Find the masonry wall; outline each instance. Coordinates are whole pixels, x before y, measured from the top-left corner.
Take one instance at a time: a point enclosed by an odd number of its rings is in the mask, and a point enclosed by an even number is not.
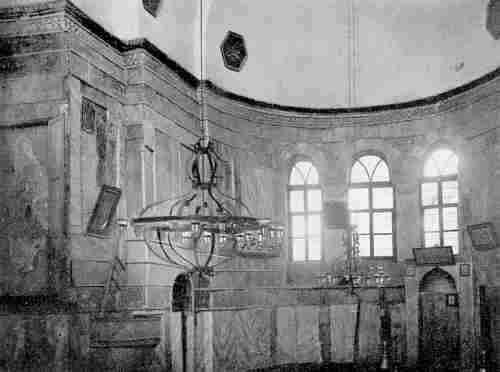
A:
[[[120,187],[123,191],[116,218],[131,218],[148,203],[180,193],[189,185],[185,172],[190,153],[181,144],[192,144],[199,134],[197,82],[172,69],[167,60],[147,46],[121,43],[84,17],[64,1],[40,10],[28,7],[21,13],[0,9],[0,106],[1,228],[0,239],[1,313],[4,339],[8,341],[0,360],[8,368],[28,368],[33,359],[39,360],[43,368],[62,371],[100,365],[103,369],[158,370],[178,366],[178,315],[171,312],[172,283],[181,271],[154,257],[130,228],[121,251],[117,247],[118,228],[114,225],[107,237],[89,236],[87,226],[102,184]],[[423,163],[428,152],[440,143],[451,146],[460,157],[460,251],[456,266],[446,268],[459,283],[463,370],[472,370],[477,354],[478,316],[477,285],[488,286],[492,337],[499,338],[498,249],[480,253],[473,249],[465,229],[468,224],[491,221],[500,233],[498,177],[500,165],[498,94],[499,84],[497,77],[460,93],[425,104],[357,112],[288,110],[236,100],[215,88],[209,89],[208,112],[210,131],[219,151],[226,161],[224,189],[243,199],[256,214],[287,223],[286,186],[292,160],[297,156],[309,156],[319,170],[325,201],[346,201],[349,169],[354,156],[364,151],[376,151],[386,156],[395,188],[397,256],[395,260],[379,261],[391,275],[393,287],[408,294],[396,302],[399,332],[409,363],[415,363],[419,352],[413,340],[418,335],[417,284],[423,273],[410,275],[412,248],[422,246],[418,188]],[[329,271],[342,256],[341,230],[323,229],[324,260],[317,263],[291,263],[286,243],[281,258],[263,259],[238,258],[218,268],[209,288],[213,324],[205,327],[216,337],[211,346],[214,370],[237,368],[224,359],[222,328],[234,321],[246,321],[250,312],[269,315],[279,311],[317,326],[319,339],[324,319],[330,324],[341,322],[334,309],[324,316],[325,307],[347,305],[343,299],[319,303],[317,275]],[[373,311],[364,333],[374,349],[365,349],[365,359],[375,364],[379,325],[373,299],[366,303]],[[290,335],[292,354],[282,358],[277,344],[263,352],[265,362],[247,368],[301,359]],[[126,265],[108,299],[104,297],[105,282],[117,254]],[[341,360],[330,338],[318,340],[315,360]],[[471,264],[473,276],[459,276],[459,264]],[[83,118],[89,108],[94,112],[92,129]],[[287,332],[275,322],[277,332]],[[50,348],[40,348],[45,339]]]

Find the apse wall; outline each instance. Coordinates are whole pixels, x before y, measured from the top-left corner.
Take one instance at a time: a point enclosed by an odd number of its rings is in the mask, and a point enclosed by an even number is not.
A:
[[[426,157],[432,150],[441,145],[449,146],[457,152],[459,159],[460,224],[462,231],[460,238],[461,255],[467,260],[473,256],[478,258],[484,255],[473,251],[465,229],[465,225],[492,220],[498,230],[500,220],[497,210],[499,196],[495,186],[498,155],[497,139],[498,113],[497,101],[498,83],[497,78],[469,90],[465,90],[452,96],[445,96],[405,105],[342,111],[296,110],[261,104],[252,104],[220,92],[211,94],[209,116],[217,138],[234,146],[243,146],[250,143],[270,149],[276,169],[279,173],[280,184],[275,186],[275,190],[281,190],[279,216],[286,223],[286,192],[291,159],[298,155],[309,157],[318,168],[325,201],[346,201],[350,167],[356,155],[372,151],[383,155],[389,165],[395,190],[397,229],[397,262],[412,258],[412,248],[422,246],[419,199],[419,185]],[[339,243],[327,230],[324,242],[326,258],[341,254]],[[482,268],[481,272],[485,282],[496,282],[491,269]],[[485,254],[497,256],[496,251]]]

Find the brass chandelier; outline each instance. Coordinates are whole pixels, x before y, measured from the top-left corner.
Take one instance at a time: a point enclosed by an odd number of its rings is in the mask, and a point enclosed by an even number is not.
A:
[[[283,226],[272,223],[270,219],[254,217],[249,209],[239,198],[235,198],[222,192],[219,187],[221,178],[217,172],[221,157],[216,153],[214,144],[210,138],[205,106],[205,52],[204,48],[205,28],[205,17],[204,0],[200,0],[200,40],[200,83],[199,87],[201,138],[191,146],[184,146],[194,154],[188,171],[192,189],[183,195],[153,203],[145,207],[131,222],[137,234],[143,238],[150,251],[159,259],[191,273],[211,274],[215,266],[219,265],[238,255],[249,255],[260,256],[279,255],[282,248],[284,233]]]

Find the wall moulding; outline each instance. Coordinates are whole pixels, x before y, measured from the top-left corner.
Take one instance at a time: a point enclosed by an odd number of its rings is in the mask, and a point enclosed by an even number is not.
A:
[[[48,120],[59,115],[59,106],[67,101],[65,100],[48,100],[41,102],[27,103],[3,105],[0,105],[0,127],[12,125],[12,123],[27,122],[43,120]]]
[[[212,83],[208,84],[210,92],[210,104],[214,110],[236,118],[246,119],[253,124],[270,125],[303,129],[329,129],[333,127],[379,125],[408,122],[455,111],[487,99],[498,91],[499,68],[467,84],[441,94],[409,102],[379,106],[355,108],[333,108],[317,109],[285,106],[262,102],[228,92]],[[194,99],[199,82],[195,76],[174,61],[146,39],[123,41],[110,34],[68,0],[58,0],[35,4],[0,9],[0,34],[11,36],[30,35],[55,32],[67,32],[73,37],[84,39],[98,48],[101,53],[124,69],[147,66],[149,70],[162,77],[167,84],[172,84],[180,93]]]

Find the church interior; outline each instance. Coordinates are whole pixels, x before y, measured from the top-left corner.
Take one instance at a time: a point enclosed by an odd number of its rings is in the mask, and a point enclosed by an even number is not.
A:
[[[491,372],[500,370],[500,126],[500,0],[252,0],[0,0],[0,339],[0,371],[232,372],[237,371],[440,371]]]

